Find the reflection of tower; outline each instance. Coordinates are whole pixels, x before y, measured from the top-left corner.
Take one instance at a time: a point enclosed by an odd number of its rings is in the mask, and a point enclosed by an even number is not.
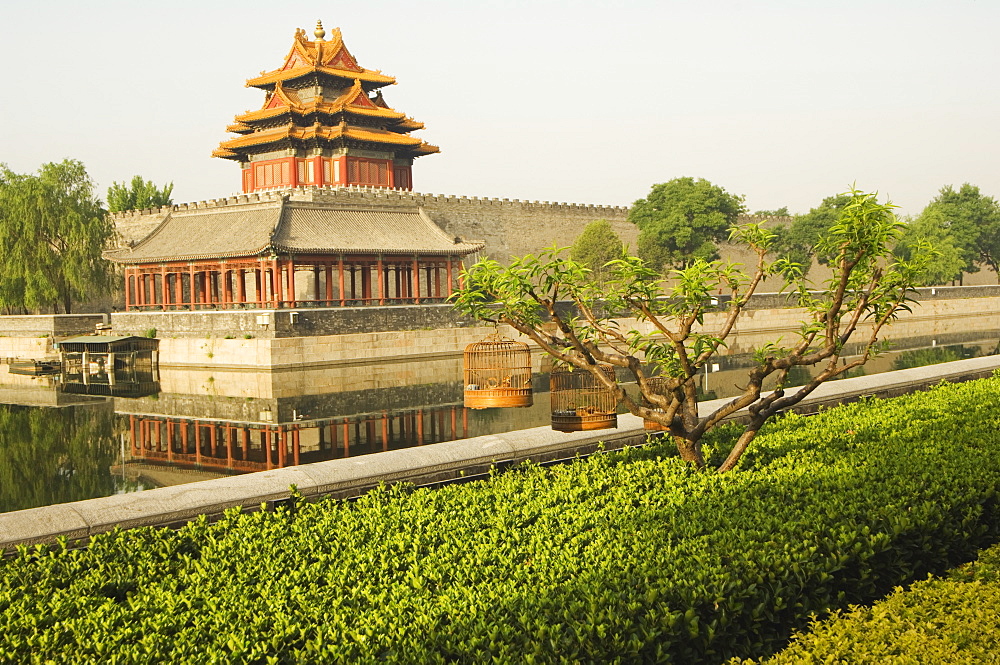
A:
[[[181,466],[209,467],[238,473],[265,470],[467,438],[469,428],[466,408],[453,404],[442,406],[382,413],[275,424],[208,420],[204,419],[129,414],[128,434],[131,442],[130,452],[133,458]]]
[[[332,30],[331,40],[325,41],[326,32],[318,22],[314,41],[307,40],[305,30],[297,29],[292,45],[281,67],[248,80],[246,85],[266,92],[263,108],[238,115],[227,130],[240,136],[222,142],[212,156],[239,161],[243,169],[243,192],[250,192],[262,189],[306,185],[360,185],[412,190],[412,164],[415,157],[439,152],[438,148],[408,134],[424,125],[390,108],[383,99],[381,88],[395,83],[394,77],[360,67],[343,42],[339,28]]]

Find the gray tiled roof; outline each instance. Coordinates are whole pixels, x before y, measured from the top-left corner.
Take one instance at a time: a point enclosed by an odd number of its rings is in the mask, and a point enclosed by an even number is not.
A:
[[[483,243],[455,242],[418,208],[347,208],[318,204],[278,201],[274,202],[225,206],[202,210],[176,211],[169,213],[155,230],[134,246],[107,251],[104,256],[116,262],[130,264],[164,261],[243,257],[274,253],[338,254],[343,253],[382,254],[465,255],[483,248]]]

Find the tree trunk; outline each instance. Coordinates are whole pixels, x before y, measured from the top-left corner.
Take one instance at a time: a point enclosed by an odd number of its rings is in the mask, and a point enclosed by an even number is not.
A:
[[[682,460],[692,463],[700,470],[704,468],[705,464],[704,458],[698,441],[692,440],[677,436],[674,436],[675,444]]]
[[[736,465],[750,444],[756,436],[765,419],[758,419],[748,425],[737,441],[724,463],[716,470],[720,473],[731,471]]]

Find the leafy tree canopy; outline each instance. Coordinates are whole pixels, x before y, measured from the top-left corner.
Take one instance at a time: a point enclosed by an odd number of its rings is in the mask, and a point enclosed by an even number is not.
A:
[[[814,257],[822,264],[828,263],[830,257],[822,255],[817,256],[815,250],[817,243],[837,222],[843,209],[851,202],[851,196],[847,194],[839,194],[825,198],[819,206],[811,209],[808,213],[794,216],[791,225],[775,229],[776,234],[775,251],[790,260],[803,266],[803,274],[807,273]]]
[[[947,229],[954,243],[958,247],[965,272],[977,272],[980,265],[987,265],[1000,275],[997,264],[1000,259],[1000,204],[993,198],[982,194],[977,186],[965,183],[957,191],[951,186],[944,186],[937,197],[929,203],[921,215],[935,214],[943,227]]]
[[[570,255],[571,259],[589,268],[593,277],[597,283],[603,284],[610,274],[607,264],[621,256],[624,247],[621,239],[614,231],[607,220],[595,220],[587,225],[570,248]]]
[[[113,182],[108,189],[108,208],[111,213],[123,211],[153,208],[172,204],[171,194],[173,187],[172,181],[161,188],[157,188],[153,182],[144,180],[141,176],[137,175],[132,178],[130,185],[123,183]]]
[[[918,249],[922,243],[932,246],[937,252],[929,261],[926,272],[919,284],[923,286],[939,285],[960,278],[967,265],[962,256],[962,250],[956,245],[943,211],[929,206],[922,214],[914,220],[908,222],[899,243],[894,251],[895,255],[904,259],[910,259]]]
[[[453,297],[459,310],[480,320],[507,324],[526,336],[557,361],[591,374],[596,382],[612,392],[631,413],[659,424],[672,435],[682,458],[701,468],[706,462],[700,445],[703,435],[741,409],[749,409],[744,431],[720,471],[732,470],[766,420],[797,404],[825,381],[856,370],[881,349],[880,334],[912,301],[913,289],[925,266],[926,243],[921,245],[911,261],[892,257],[891,252],[904,226],[893,216],[892,205],[879,203],[875,195],[852,190],[834,222],[816,243],[818,254],[830,257],[832,277],[818,290],[803,278],[801,266],[784,259],[769,261],[776,234],[756,223],[734,228],[729,240],[746,246],[757,258],[756,265],[746,272],[737,264],[695,259],[662,280],[660,266],[625,254],[610,263],[611,275],[604,285],[596,286],[586,265],[562,257],[557,249],[517,259],[507,267],[489,259],[477,263],[464,274],[464,286]],[[796,338],[783,345],[780,340],[760,346],[740,393],[707,415],[699,412],[697,390],[699,375],[736,331],[744,308],[766,276],[780,273],[791,287],[792,297],[805,312]],[[816,366],[816,373],[801,387],[785,390],[794,369]],[[642,397],[630,393],[603,369],[611,365],[634,381]],[[855,333],[862,337],[858,355],[844,356],[846,345]],[[622,322],[631,318],[642,323],[629,330]],[[764,392],[765,379],[777,389]],[[723,292],[728,298],[712,297]]]
[[[759,210],[754,212],[753,215],[764,216],[792,216],[787,206],[782,207],[777,209],[771,210]]]
[[[44,164],[36,174],[16,174],[0,163],[0,245],[5,249],[0,255],[0,307],[10,312],[61,306],[69,314],[73,303],[88,299],[108,289],[113,273],[110,265],[102,256],[102,251],[113,232],[113,227],[94,192],[94,187],[81,161],[65,160],[59,163]]]
[[[635,202],[627,218],[639,228],[638,253],[649,265],[658,268],[683,266],[697,260],[714,260],[718,258],[717,243],[725,239],[730,228],[735,225],[738,215],[744,212],[743,197],[730,194],[720,187],[700,178],[683,177],[653,186],[648,196]]]

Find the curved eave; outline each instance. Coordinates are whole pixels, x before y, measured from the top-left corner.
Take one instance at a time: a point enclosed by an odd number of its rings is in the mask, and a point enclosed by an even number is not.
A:
[[[308,140],[312,139],[327,140],[345,139],[398,146],[428,154],[439,152],[439,148],[426,143],[417,138],[384,130],[365,129],[352,127],[290,127],[286,126],[262,131],[221,142],[218,150],[234,151],[241,148],[264,145],[285,140]]]
[[[186,262],[204,260],[244,258],[250,258],[270,254],[273,248],[270,244],[255,250],[234,252],[181,254],[161,257],[131,257],[131,250],[108,250],[102,253],[103,257],[115,263],[133,265]]]
[[[373,108],[342,104],[332,103],[328,104],[312,105],[302,107],[286,106],[251,111],[234,117],[237,123],[229,127],[234,127],[241,123],[245,123],[269,119],[286,114],[295,114],[303,117],[310,114],[317,113],[332,115],[341,112],[351,113],[362,116],[376,117],[403,121],[407,120],[405,114],[389,109]],[[236,131],[227,127],[227,131]]]
[[[322,248],[314,248],[290,247],[275,243],[272,247],[276,252],[297,255],[315,254],[320,255],[373,255],[396,256],[465,256],[481,250],[485,247],[485,243],[456,243],[454,247],[444,250],[389,250],[382,248],[332,248],[328,247]]]
[[[369,83],[375,83],[379,86],[396,84],[395,78],[367,70],[357,71],[339,69],[321,66],[301,66],[285,70],[275,70],[254,78],[246,80],[246,87],[267,87],[280,82],[294,80],[306,76],[317,73],[347,80],[353,80],[357,79]]]

